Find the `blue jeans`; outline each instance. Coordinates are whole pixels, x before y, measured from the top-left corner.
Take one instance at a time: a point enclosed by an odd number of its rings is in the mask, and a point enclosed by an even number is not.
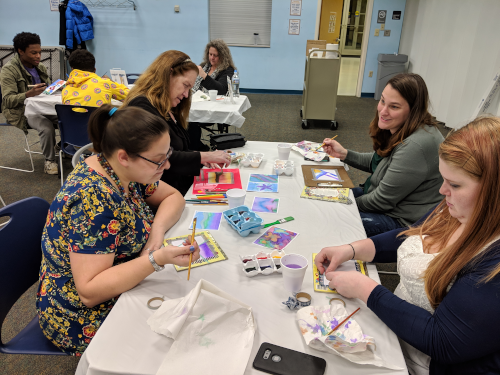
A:
[[[404,227],[397,220],[384,214],[360,212],[360,215],[367,237],[371,237],[379,234]],[[356,198],[364,194],[363,189],[358,187],[359,188],[353,188],[352,191],[355,198]]]

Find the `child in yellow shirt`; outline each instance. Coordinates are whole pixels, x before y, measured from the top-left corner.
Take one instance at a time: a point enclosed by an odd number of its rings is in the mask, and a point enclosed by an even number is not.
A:
[[[62,95],[62,103],[64,104],[99,107],[102,105],[111,103],[111,99],[121,100],[125,99],[130,90],[127,86],[112,81],[108,78],[101,77],[95,74],[95,58],[89,51],[81,49],[77,49],[70,55],[69,62],[72,70],[68,79]]]

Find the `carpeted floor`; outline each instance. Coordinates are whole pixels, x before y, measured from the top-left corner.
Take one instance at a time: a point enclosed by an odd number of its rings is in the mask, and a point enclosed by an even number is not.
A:
[[[339,128],[335,132],[329,129],[330,122],[314,121],[308,130],[301,129],[300,111],[302,95],[279,95],[247,94],[253,107],[244,113],[246,120],[242,128],[237,130],[246,136],[247,140],[258,141],[271,141],[294,142],[305,140],[321,142],[324,138],[338,135],[337,139],[344,147],[363,152],[371,152],[371,142],[368,135],[368,126],[375,112],[377,103],[374,99],[338,96],[336,119],[339,123]],[[60,178],[43,174],[43,155],[34,155],[35,172],[29,173],[0,169],[0,194],[7,204],[32,196],[39,196],[51,203],[60,187]],[[0,354],[0,374],[74,374],[79,359],[72,357],[12,355]],[[24,138],[21,131],[12,127],[0,127],[0,165],[22,168],[29,168],[29,158],[23,151]],[[5,320],[1,334],[3,342],[7,342],[29,322],[35,314],[35,297],[36,285],[33,285],[15,305]],[[382,284],[393,291],[399,280],[399,277],[381,275]],[[355,185],[363,182],[367,177],[366,173],[350,169],[349,174]],[[71,160],[63,159],[64,173],[65,177],[71,170]],[[394,264],[378,265],[379,269],[395,270]],[[32,130],[29,136],[31,143],[38,141],[37,133]],[[5,121],[0,114],[0,123]],[[38,146],[34,146],[34,150],[39,150]]]

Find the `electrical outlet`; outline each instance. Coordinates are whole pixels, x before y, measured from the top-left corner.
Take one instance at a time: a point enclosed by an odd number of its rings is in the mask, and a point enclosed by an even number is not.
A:
[[[378,36],[377,37],[379,36],[379,32],[380,30],[379,29],[375,29],[374,36]]]
[[[380,30],[384,30],[385,28],[385,24],[381,24]]]
[[[391,30],[384,30],[384,36],[390,36],[391,32]]]
[[[369,77],[373,77],[373,71],[369,71]]]
[[[179,5],[175,5],[174,7],[174,11],[176,12],[180,12],[180,6]]]

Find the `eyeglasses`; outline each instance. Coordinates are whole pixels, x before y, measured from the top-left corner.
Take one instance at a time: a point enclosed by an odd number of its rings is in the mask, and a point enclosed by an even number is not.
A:
[[[171,147],[170,147],[166,155],[166,157],[163,161],[159,162],[156,162],[146,158],[138,154],[135,154],[139,157],[143,159],[156,165],[157,165],[157,170],[159,170],[167,161],[171,156],[173,152],[173,148]]]

